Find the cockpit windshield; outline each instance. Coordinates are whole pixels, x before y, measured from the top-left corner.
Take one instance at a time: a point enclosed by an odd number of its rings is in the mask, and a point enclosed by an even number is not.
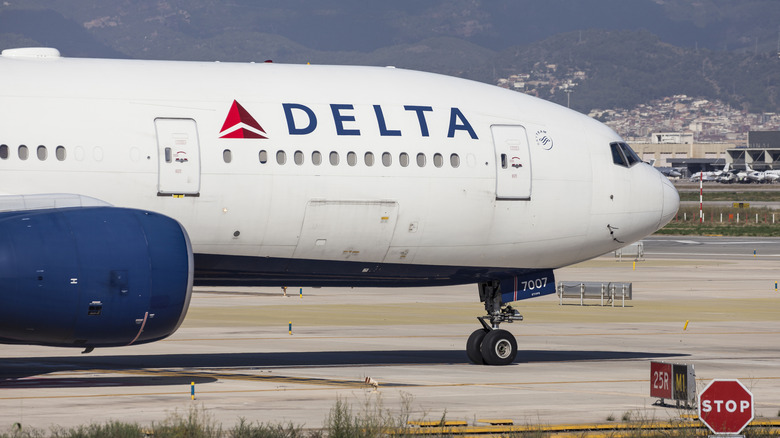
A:
[[[633,166],[633,165],[642,161],[636,153],[631,149],[629,145],[623,142],[614,142],[610,144],[612,156],[614,164],[629,167]]]

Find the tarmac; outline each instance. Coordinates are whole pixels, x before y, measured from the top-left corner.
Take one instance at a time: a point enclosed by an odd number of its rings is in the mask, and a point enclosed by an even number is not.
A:
[[[599,300],[564,299],[551,295],[516,303],[525,321],[501,326],[516,334],[520,351],[514,364],[500,368],[470,364],[465,353],[466,337],[479,326],[476,318],[484,313],[475,285],[440,288],[379,289],[357,288],[288,288],[286,298],[279,288],[197,288],[184,326],[167,340],[147,345],[98,350],[84,355],[73,349],[3,345],[0,360],[0,433],[19,423],[25,428],[69,427],[119,420],[147,425],[195,409],[228,429],[238,422],[293,423],[308,428],[321,428],[338,399],[348,403],[355,414],[380,408],[396,416],[406,412],[412,420],[463,420],[475,425],[481,419],[511,419],[518,425],[547,425],[565,423],[597,423],[629,416],[635,419],[672,420],[691,412],[672,406],[659,406],[650,394],[650,361],[694,364],[699,391],[713,379],[738,379],[754,394],[756,418],[776,419],[780,413],[780,294],[775,285],[780,279],[780,238],[662,237],[644,240],[644,261],[607,256],[556,271],[556,280],[633,282],[633,300],[601,307]],[[366,376],[378,381],[378,389],[364,385]]]

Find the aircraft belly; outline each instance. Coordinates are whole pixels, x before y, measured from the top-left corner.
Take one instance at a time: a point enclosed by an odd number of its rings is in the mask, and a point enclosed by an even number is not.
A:
[[[533,269],[497,267],[486,266],[482,267],[450,265],[438,265],[379,263],[338,260],[320,260],[273,257],[254,257],[195,253],[195,285],[248,286],[286,286],[397,287],[448,285],[473,283],[501,277],[525,275],[539,270]]]

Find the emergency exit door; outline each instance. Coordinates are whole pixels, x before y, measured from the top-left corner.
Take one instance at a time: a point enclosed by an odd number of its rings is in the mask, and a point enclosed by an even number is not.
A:
[[[491,127],[496,157],[496,199],[515,200],[530,200],[531,194],[531,165],[529,147],[524,126],[516,125],[493,125]]]
[[[198,195],[200,187],[200,161],[198,136],[196,122],[192,119],[156,118],[155,122],[158,150],[159,173],[158,182],[158,195]]]

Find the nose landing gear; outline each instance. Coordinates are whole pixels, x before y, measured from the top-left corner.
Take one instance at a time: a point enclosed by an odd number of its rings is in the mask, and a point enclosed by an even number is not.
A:
[[[506,322],[522,321],[523,317],[518,312],[510,306],[503,307],[500,290],[500,284],[498,280],[479,284],[480,300],[484,302],[488,315],[477,318],[484,327],[473,332],[469,337],[466,344],[467,355],[473,363],[483,365],[507,365],[513,362],[517,354],[517,343],[515,337],[508,331],[499,329],[499,323]],[[485,321],[489,319],[490,325]]]

